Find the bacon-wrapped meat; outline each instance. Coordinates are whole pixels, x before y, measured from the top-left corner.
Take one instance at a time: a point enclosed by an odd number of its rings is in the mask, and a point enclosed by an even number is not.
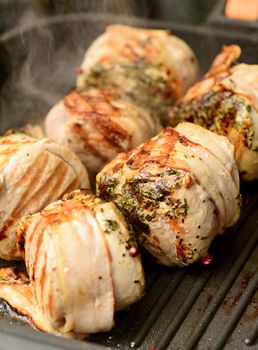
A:
[[[121,25],[112,25],[107,27],[106,32],[99,37],[86,52],[84,60],[80,68],[77,83],[78,88],[83,88],[90,85],[103,89],[107,89],[111,91],[124,99],[128,99],[138,105],[146,109],[154,116],[159,116],[162,121],[177,98],[183,95],[192,84],[196,81],[198,73],[198,68],[197,61],[194,54],[188,45],[184,41],[164,30],[158,30],[137,28]]]
[[[46,131],[48,136],[73,149],[93,175],[102,169],[104,165],[114,158],[117,154],[123,151],[127,151],[137,146],[147,139],[152,137],[158,133],[161,127],[158,118],[151,117],[149,113],[143,109],[134,105],[128,101],[116,98],[108,92],[93,88],[88,88],[82,92],[75,91],[71,93],[51,109],[45,121]]]
[[[44,315],[48,324],[56,331],[65,334],[72,332],[76,334],[83,334],[106,331],[112,328],[114,321],[114,312],[130,305],[142,297],[144,289],[144,276],[138,249],[132,234],[122,215],[113,203],[106,203],[85,190],[78,190],[64,196],[63,199],[51,204],[40,212],[23,219],[18,231],[17,238],[19,246],[23,253],[35,298],[37,302],[37,306]]]
[[[192,134],[200,133],[200,129],[205,131],[204,146],[184,136],[184,128],[187,134],[187,125],[180,126],[180,132],[171,128],[165,129],[158,135],[130,152],[120,154],[97,175],[97,193],[105,199],[113,201],[133,225],[138,237],[139,243],[149,251],[162,264],[171,266],[175,265],[184,266],[193,263],[206,255],[211,242],[216,235],[222,233],[226,227],[233,225],[238,219],[240,212],[239,180],[233,156],[233,150],[226,138],[217,135],[192,124]],[[222,145],[221,149],[216,152],[216,145],[219,141]],[[229,148],[224,157],[221,157],[221,150]],[[210,137],[208,142],[208,133]]]
[[[247,181],[258,179],[258,75],[258,65],[239,64],[233,65],[240,55],[240,47],[233,45],[224,47],[222,51],[215,59],[210,69],[203,79],[191,88],[184,97],[177,105],[173,107],[168,119],[168,124],[174,126],[179,122],[184,121],[189,121],[202,126],[216,133],[227,136],[232,144],[235,146],[235,154],[236,160],[242,179]]]
[[[39,140],[18,132],[14,133],[12,132],[0,138],[0,257],[7,260],[19,258],[20,254],[17,250],[15,237],[18,224],[21,217],[38,211],[45,207],[49,203],[56,200],[69,191],[79,188],[89,188],[89,181],[87,172],[83,165],[73,151],[46,138]]]

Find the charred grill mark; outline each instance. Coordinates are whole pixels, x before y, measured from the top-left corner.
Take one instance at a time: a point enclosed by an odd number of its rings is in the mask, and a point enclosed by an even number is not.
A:
[[[54,308],[53,297],[52,293],[49,293],[48,296],[48,308],[50,316],[53,317],[54,315]]]
[[[160,244],[160,240],[156,235],[152,235],[152,239],[158,244]]]
[[[17,251],[16,244],[14,244],[13,248],[10,249],[8,253],[9,259],[11,258],[12,260],[15,259],[14,257],[16,257],[16,259],[18,258],[19,260],[19,257],[17,255]]]
[[[131,135],[129,135],[127,131],[114,121],[112,120],[108,117],[103,115],[98,114],[94,114],[90,117],[94,124],[101,133],[104,139],[106,139],[111,145],[119,150],[122,150],[127,151],[127,150],[132,148],[132,139]],[[128,145],[125,150],[121,143],[126,140],[128,144]]]
[[[53,200],[57,200],[60,195],[61,195],[60,190],[63,186],[63,181],[59,179],[63,179],[67,171],[67,167],[65,163],[64,162],[60,162],[53,173],[49,176],[45,178],[45,182],[42,185],[37,191],[33,192],[32,191],[32,195],[27,197],[27,198],[22,201],[23,205],[18,208],[20,209],[15,212],[14,213],[15,217],[18,217],[22,215],[22,211],[26,208],[27,204],[39,197],[43,193],[48,193],[48,196],[46,197],[44,202],[41,207],[44,207],[51,199]],[[35,180],[38,179],[36,175]],[[53,197],[53,194],[55,194],[55,197]],[[30,189],[31,191],[31,187],[29,187]]]
[[[39,190],[34,193],[33,198],[38,196],[38,194],[43,193],[45,193],[48,188],[49,195],[46,199],[44,204],[49,203],[51,199],[53,200],[57,200],[60,196],[61,195],[60,190],[63,186],[64,185],[63,180],[64,179],[67,172],[67,167],[66,163],[62,162],[60,163],[59,163],[55,170],[52,174],[46,181],[44,184]],[[52,195],[55,194],[55,196]]]
[[[23,224],[22,227],[19,228],[16,235],[16,240],[18,249],[21,253],[23,256],[24,259],[25,245],[25,233],[27,229]]]
[[[187,247],[183,244],[183,239],[177,237],[176,240],[176,249],[177,255],[181,260],[183,263],[187,263],[187,258],[186,251]]]
[[[100,133],[103,139],[99,141],[103,144],[106,144],[108,148],[112,147],[116,152],[127,151],[131,147],[132,149],[132,139],[130,135],[116,123],[110,120],[107,120],[107,116],[95,115],[91,115],[90,123],[93,124]],[[110,160],[106,156],[97,149],[98,144],[92,143],[90,136],[81,123],[78,127],[78,124],[73,123],[71,126],[72,132],[76,135],[80,137],[81,141],[83,141],[84,148],[89,150],[92,154],[104,161]],[[127,141],[128,145],[127,147],[123,147],[122,142]]]
[[[89,149],[91,153],[105,162],[109,159],[97,149],[95,145],[91,143],[91,138],[83,124],[87,123],[93,125],[103,138],[102,143],[106,143],[108,148],[113,148],[118,152],[132,148],[132,136],[128,134],[129,133],[112,118],[118,118],[122,116],[120,109],[111,105],[112,96],[105,92],[101,92],[98,90],[90,90],[82,93],[74,92],[64,98],[64,106],[71,112],[70,128],[74,134],[80,137],[84,144],[84,148]]]
[[[79,92],[75,91],[73,91],[68,95],[64,97],[63,101],[65,108],[69,110],[71,112],[70,114],[73,119],[73,116],[77,114],[82,115],[86,115],[87,117],[87,113],[94,111],[91,104],[86,102],[86,101]]]
[[[39,277],[39,281],[41,293],[41,296],[45,295],[44,294],[45,279],[46,275],[46,270],[47,254],[45,250],[44,255],[44,261],[41,271],[41,275]]]
[[[149,41],[148,43],[145,39],[145,44],[144,46],[142,40],[139,40],[139,39],[138,35],[134,35],[134,34],[127,31],[125,33],[123,30],[123,45],[121,45],[120,49],[115,57],[112,53],[107,55],[103,57],[101,61],[104,62],[117,61],[123,59],[125,59],[129,61],[136,61],[142,60],[142,58],[140,54],[133,48],[136,48],[139,52],[139,48],[144,57],[145,55],[146,57],[145,50],[145,45],[152,43]],[[120,44],[121,42],[121,31],[119,31],[111,29],[110,32],[110,36],[107,40],[106,44],[110,47],[113,47],[116,51],[117,49],[117,41],[112,40],[114,34],[119,41]]]
[[[141,169],[145,164],[154,163],[159,165],[165,167],[169,166],[184,170],[190,171],[184,168],[184,161],[177,160],[172,158],[171,156],[177,142],[181,143],[184,147],[198,146],[198,144],[190,141],[185,137],[172,128],[168,127],[161,132],[156,139],[152,139],[145,142],[135,153],[135,151],[127,153],[128,158],[126,165],[133,169]],[[181,165],[179,165],[181,161]]]
[[[188,145],[190,141],[184,136],[179,134],[177,131],[170,127],[166,127],[160,134],[160,138],[164,137],[165,138],[167,137],[169,141],[170,144],[171,140],[173,144],[174,143],[177,141],[186,145]],[[174,146],[174,144],[172,148],[173,150]]]
[[[61,196],[65,195],[65,194],[70,192],[76,188],[77,187],[78,189],[79,185],[79,182],[77,177],[75,177],[73,181],[64,189],[62,194],[61,195]]]
[[[101,161],[106,163],[109,160],[107,156],[103,154],[99,151],[96,149],[95,145],[90,143],[89,136],[87,132],[82,128],[80,124],[79,124],[76,123],[71,125],[71,130],[73,133],[74,134],[79,137],[82,142],[83,140],[83,145],[84,149],[89,151],[93,156],[101,160]],[[79,141],[80,140],[75,141],[78,143]]]
[[[43,223],[40,223],[41,229],[39,230],[35,228],[34,227],[34,232],[38,233],[37,234],[37,240],[35,243],[35,253],[33,257],[32,266],[32,272],[30,276],[32,281],[36,283],[40,282],[37,280],[39,279],[35,279],[35,271],[37,271],[37,267],[39,259],[39,252],[41,245],[43,241],[43,237],[45,228],[45,224],[44,226]]]
[[[117,162],[113,168],[112,166],[112,172],[115,174],[116,173],[123,168],[124,164],[122,161],[121,162]]]
[[[30,197],[31,193],[31,190],[33,187],[38,181],[38,173],[34,173],[34,175],[32,178],[31,174],[33,173],[32,170],[35,165],[35,163],[34,163],[30,166],[29,166],[27,170],[19,180],[19,182],[15,185],[18,187],[22,187],[23,182],[29,182],[30,186],[27,186],[27,189],[20,200],[18,204],[18,205],[9,216],[11,218],[6,222],[5,222],[3,227],[0,233],[0,241],[4,239],[8,236],[8,232],[11,226],[15,223],[15,219],[18,218],[22,210],[26,205],[28,201],[30,201],[32,197]],[[37,162],[37,166],[39,169],[44,166],[45,161],[46,159],[46,155],[42,156],[44,157],[39,157],[34,161]],[[27,193],[28,194],[30,195],[26,197]]]
[[[201,185],[201,183],[198,177],[194,174],[192,174],[196,183],[196,184]]]
[[[63,102],[65,106],[70,112],[71,118],[73,118],[76,116],[80,116],[82,120],[91,118],[91,114],[106,114],[112,117],[121,117],[121,111],[116,107],[111,104],[112,100],[112,95],[106,91],[94,89],[90,89],[80,93],[81,92],[74,91],[64,98]]]
[[[151,156],[151,151],[153,148],[156,142],[152,139],[147,141],[146,141],[140,149],[136,154],[134,154],[135,152],[128,153],[129,158],[126,163],[130,168],[135,169],[139,168],[141,165],[145,163],[149,156]],[[133,155],[130,159],[130,155],[133,154]]]
[[[124,57],[135,62],[139,62],[143,61],[143,59],[135,50],[133,46],[127,43],[126,43],[124,47],[124,48],[121,53],[123,57]]]
[[[34,227],[32,232],[30,232],[30,234],[28,238],[29,246],[31,246],[36,232],[37,232],[39,225],[41,225],[41,223],[39,222],[37,222]],[[30,228],[29,227],[29,224],[26,228],[27,233]]]
[[[161,132],[156,139],[153,139],[146,142],[143,145],[138,151],[138,152],[131,157],[126,163],[130,168],[134,169],[138,169],[142,168],[144,164],[149,163],[156,163],[162,166],[166,166],[171,153],[174,148],[179,136],[179,133],[171,128],[167,128]],[[155,148],[162,142],[160,149],[160,153],[159,151],[157,155],[154,155]],[[130,152],[129,155],[130,157]]]
[[[11,226],[14,224],[15,220],[15,219],[11,217],[10,219],[6,221],[2,228],[0,232],[0,241],[4,240],[8,235],[8,232]]]
[[[35,192],[33,193],[32,189],[34,189],[39,180],[39,172],[37,171],[33,171],[34,168],[35,170],[35,163],[37,167],[37,169],[43,169],[46,164],[47,159],[48,157],[46,153],[45,152],[42,156],[42,153],[26,171],[23,176],[17,184],[18,188],[21,184],[25,182],[29,185],[21,198],[20,199],[19,206],[15,209],[14,210],[11,215],[16,218],[19,217],[20,214],[24,208],[27,204],[29,202],[34,198]],[[47,178],[46,181],[48,180]]]

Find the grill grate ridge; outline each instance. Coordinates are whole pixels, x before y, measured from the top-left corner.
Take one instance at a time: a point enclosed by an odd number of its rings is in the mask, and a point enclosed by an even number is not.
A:
[[[224,282],[217,293],[213,299],[213,301],[206,310],[206,312],[199,324],[199,327],[195,329],[191,337],[185,346],[184,350],[188,350],[193,349],[198,342],[202,336],[213,317],[227,294],[239,273],[248,259],[250,254],[254,249],[258,241],[258,236],[255,231],[258,222],[254,222],[255,226],[245,248],[241,253],[234,265],[231,268],[227,276],[226,277]]]
[[[220,333],[220,336],[218,340],[217,344],[214,344],[214,350],[217,350],[222,349],[226,342],[229,337],[233,331],[236,325],[240,319],[249,302],[250,301],[258,286],[258,273],[256,273],[252,280],[248,285],[243,294],[238,305],[236,306],[232,315],[229,320],[229,321],[225,326],[223,330],[223,333]]]
[[[177,275],[175,279],[170,281],[170,282],[167,289],[162,294],[162,298],[159,298],[156,304],[154,310],[153,308],[149,316],[146,321],[140,329],[138,333],[135,337],[133,341],[136,347],[140,346],[140,345],[143,341],[146,335],[150,329],[152,325],[158,317],[160,313],[160,310],[162,310],[168,302],[173,295],[178,286],[181,282],[185,276],[185,271],[181,270]]]
[[[142,342],[144,338],[148,332],[150,328],[159,314],[161,309],[163,309],[168,301],[171,297],[175,290],[177,286],[185,276],[186,272],[185,270],[177,270],[171,278],[169,273],[161,273],[155,284],[151,286],[150,290],[147,292],[146,299],[141,303],[134,306],[136,307],[128,317],[121,322],[120,326],[113,338],[113,341],[117,340],[119,343],[122,333],[123,335],[126,329],[127,335],[130,339],[132,344],[134,344],[134,347],[138,347]],[[128,325],[132,325],[132,329],[128,329]],[[162,285],[162,289],[158,288]]]
[[[156,343],[157,348],[160,350],[166,349],[174,335],[175,335],[181,324],[187,316],[195,302],[198,297],[215,270],[217,269],[219,264],[221,264],[222,259],[225,254],[229,249],[230,245],[233,244],[237,237],[236,231],[243,230],[245,229],[241,226],[245,226],[245,220],[247,215],[249,215],[252,209],[257,203],[257,199],[253,197],[253,200],[248,207],[243,210],[243,214],[240,220],[238,225],[232,230],[231,235],[227,236],[227,241],[220,251],[216,256],[216,260],[209,270],[204,269],[203,273],[198,276],[198,279],[192,290],[189,293],[187,297],[179,311],[174,318],[165,331],[158,339]],[[239,261],[237,261],[239,267],[236,271],[240,271],[244,264],[246,259],[250,253],[250,249],[246,246],[244,251],[242,251],[242,256],[244,253],[245,260],[239,265]],[[246,241],[250,240],[250,237],[256,237],[251,235],[255,229],[255,226],[249,233],[246,237]],[[250,245],[252,250],[254,245],[252,240]],[[207,308],[205,315],[208,315],[209,312]],[[235,275],[232,281],[232,284],[235,279],[236,275]],[[188,268],[188,274],[189,272],[191,268]],[[241,254],[238,258],[241,259]],[[234,265],[233,264],[232,269],[233,270]],[[163,311],[160,309],[160,313]],[[186,350],[185,346],[183,350]],[[227,288],[230,289],[230,286]]]
[[[168,328],[162,336],[162,339],[158,341],[157,345],[159,350],[163,350],[166,349],[169,344],[171,339],[175,334],[188,314],[204,286],[206,285],[207,281],[211,275],[212,273],[212,269],[211,271],[207,271],[206,276],[202,276],[201,280],[199,280],[192,290],[189,292],[187,300],[184,303],[180,309],[180,312],[176,315],[171,323]]]

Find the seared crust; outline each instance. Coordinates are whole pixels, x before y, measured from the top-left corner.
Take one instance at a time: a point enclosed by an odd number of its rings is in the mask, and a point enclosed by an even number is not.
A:
[[[139,242],[156,257],[160,263],[171,266],[176,265],[183,266],[194,262],[206,255],[210,244],[216,234],[223,232],[224,228],[236,222],[240,213],[239,179],[234,178],[221,160],[207,148],[190,140],[172,128],[166,128],[157,136],[130,152],[119,155],[100,172],[97,177],[97,193],[107,200],[112,200],[132,223],[137,234]]]
[[[70,124],[71,130],[78,134],[83,141],[85,141],[84,147],[87,149],[90,146],[88,140],[88,133],[83,128],[84,123],[92,123],[94,129],[97,129],[108,147],[114,148],[117,152],[121,152],[123,150],[128,150],[132,148],[132,137],[125,128],[121,127],[115,120],[120,117],[122,117],[121,110],[114,107],[111,102],[112,100],[112,96],[106,92],[97,93],[93,90],[92,90],[79,93],[75,91],[64,98],[64,105],[69,112],[72,120]],[[78,116],[78,120],[76,123],[76,118],[73,118],[74,115]],[[103,156],[106,161],[107,159]]]
[[[114,97],[112,94],[106,91],[93,88],[89,88],[82,92],[75,91],[66,96],[63,100],[50,111],[46,119],[46,129],[49,136],[66,145],[73,149],[78,155],[90,171],[94,175],[108,162],[114,158],[118,153],[129,150],[138,145],[148,138],[154,136],[160,129],[160,124],[157,118],[153,118],[145,111],[127,101],[123,101]]]

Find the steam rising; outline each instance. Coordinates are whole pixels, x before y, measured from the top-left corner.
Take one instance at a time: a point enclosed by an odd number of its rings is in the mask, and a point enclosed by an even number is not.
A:
[[[1,60],[7,71],[0,93],[0,100],[1,132],[11,127],[19,127],[28,122],[41,122],[49,109],[75,86],[76,76],[76,68],[80,65],[86,49],[94,39],[104,31],[106,25],[110,23],[105,13],[111,11],[115,13],[132,15],[135,10],[135,3],[130,0],[110,0],[106,1],[74,1],[73,6],[69,8],[60,6],[71,2],[53,2],[52,12],[60,14],[50,17],[46,15],[50,8],[29,10],[19,19],[18,26],[13,30],[0,38],[0,50]],[[81,11],[96,11],[100,13],[77,13]],[[72,14],[64,14],[68,11],[76,13]]]

